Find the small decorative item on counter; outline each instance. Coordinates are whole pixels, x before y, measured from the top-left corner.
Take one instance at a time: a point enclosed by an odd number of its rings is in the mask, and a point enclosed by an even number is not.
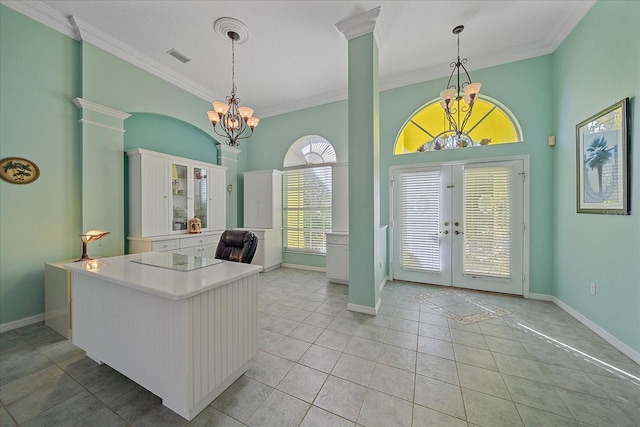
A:
[[[189,232],[192,233],[201,233],[201,220],[195,216],[190,220],[189,221]]]

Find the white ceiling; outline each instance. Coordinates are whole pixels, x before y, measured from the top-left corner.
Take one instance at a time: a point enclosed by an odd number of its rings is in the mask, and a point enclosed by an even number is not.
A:
[[[347,42],[334,26],[340,21],[381,6],[381,18],[378,22],[386,38],[379,48],[380,90],[450,75],[449,63],[456,57],[456,37],[451,31],[460,23],[466,27],[460,36],[461,57],[468,58],[467,68],[473,76],[472,70],[552,53],[594,4],[596,0],[425,1],[299,0],[238,0],[228,1],[112,0],[88,1],[68,0],[4,1],[2,3],[77,39],[82,39],[111,52],[207,100],[221,100],[231,91],[231,44],[213,30],[213,22],[220,17],[232,17],[244,22],[251,35],[246,43],[236,45],[236,83],[241,104],[255,108],[255,115],[261,118],[347,98]],[[167,54],[172,48],[191,59],[186,65]],[[73,16],[81,35],[70,24],[68,16]]]

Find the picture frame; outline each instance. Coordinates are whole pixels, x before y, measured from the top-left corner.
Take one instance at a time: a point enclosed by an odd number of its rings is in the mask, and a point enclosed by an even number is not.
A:
[[[38,167],[33,161],[18,157],[8,157],[0,160],[0,178],[5,181],[14,184],[28,184],[33,182],[38,179],[40,172]]]
[[[620,101],[576,125],[577,161],[577,213],[626,215],[630,214],[630,198],[629,159],[630,129],[629,98],[625,98]]]

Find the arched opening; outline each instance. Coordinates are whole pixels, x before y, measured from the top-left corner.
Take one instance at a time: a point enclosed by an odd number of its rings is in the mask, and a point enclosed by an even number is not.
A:
[[[325,233],[330,231],[332,227],[332,172],[330,164],[336,162],[335,150],[329,141],[319,135],[309,135],[296,140],[290,147],[285,156],[283,167],[283,223],[284,230],[283,241],[285,250],[310,253],[326,253],[326,240]]]
[[[456,141],[444,132],[449,127],[439,98],[435,99],[424,105],[411,115],[404,124],[397,136],[394,148],[394,155],[414,153],[424,151],[435,151],[439,150],[522,142],[522,133],[521,128],[515,116],[503,105],[499,101],[482,95],[476,102],[472,113],[465,129],[471,141]]]

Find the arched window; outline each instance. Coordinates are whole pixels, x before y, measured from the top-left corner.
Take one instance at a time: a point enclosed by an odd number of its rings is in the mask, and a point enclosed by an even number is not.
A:
[[[336,155],[331,143],[321,136],[309,135],[299,139],[291,145],[285,156],[284,163],[283,185],[284,209],[283,215],[284,227],[284,250],[315,253],[326,253],[326,240],[325,233],[331,230],[332,224],[331,219],[332,173],[330,164],[336,162]]]
[[[401,129],[396,140],[394,151],[394,155],[453,148],[461,148],[469,146],[483,146],[518,142],[522,141],[522,133],[520,125],[514,115],[503,105],[496,100],[482,95],[475,103],[472,114],[465,128],[473,142],[472,144],[463,143],[458,144],[442,135],[443,130],[448,129],[448,124],[438,98],[431,101],[416,111],[405,123]]]

